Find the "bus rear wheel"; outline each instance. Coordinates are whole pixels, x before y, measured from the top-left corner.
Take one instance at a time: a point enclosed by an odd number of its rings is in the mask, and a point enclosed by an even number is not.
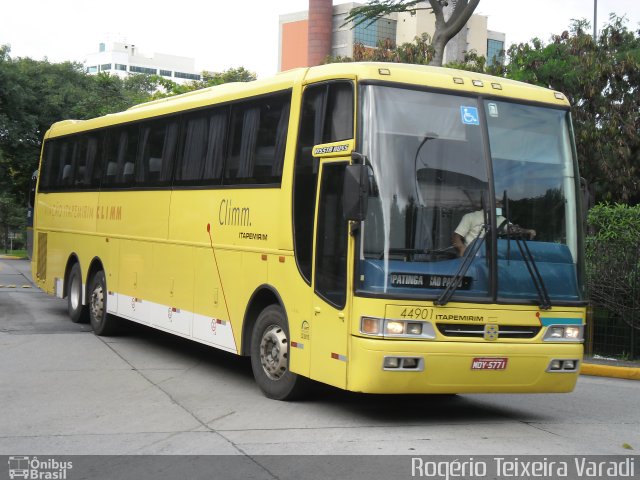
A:
[[[77,323],[87,323],[89,319],[88,309],[86,305],[83,305],[82,292],[82,279],[80,265],[76,262],[71,269],[67,281],[67,303],[69,316],[72,322]]]
[[[267,397],[278,400],[291,400],[303,396],[307,389],[307,379],[303,378],[289,370],[289,352],[290,348],[288,324],[283,309],[277,305],[270,305],[261,312],[258,317],[252,333],[251,348],[251,361],[253,373],[257,383]]]
[[[98,271],[92,278],[90,284],[89,312],[90,322],[96,335],[101,336],[107,336],[112,335],[117,332],[119,324],[117,317],[107,313],[107,292],[105,275],[103,271]]]

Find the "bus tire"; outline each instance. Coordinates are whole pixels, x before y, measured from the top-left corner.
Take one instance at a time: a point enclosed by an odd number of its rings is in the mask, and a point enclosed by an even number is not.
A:
[[[72,322],[77,323],[87,323],[89,319],[89,314],[87,306],[83,305],[82,290],[82,277],[79,263],[75,263],[71,269],[67,281],[67,300],[68,314]]]
[[[95,273],[91,279],[89,293],[89,312],[90,322],[96,335],[101,336],[106,336],[113,335],[118,329],[119,323],[117,317],[107,313],[107,296],[106,280],[104,272],[102,270]]]
[[[307,380],[289,370],[289,333],[288,324],[283,309],[278,305],[269,305],[259,314],[253,329],[251,343],[251,363],[254,376],[258,385],[267,397],[278,400],[291,400],[303,396],[306,392]]]

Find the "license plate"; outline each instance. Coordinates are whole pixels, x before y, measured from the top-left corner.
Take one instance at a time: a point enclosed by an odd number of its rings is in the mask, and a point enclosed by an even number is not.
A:
[[[504,357],[490,357],[488,358],[474,358],[472,362],[471,369],[474,370],[502,370],[506,369],[508,359]]]

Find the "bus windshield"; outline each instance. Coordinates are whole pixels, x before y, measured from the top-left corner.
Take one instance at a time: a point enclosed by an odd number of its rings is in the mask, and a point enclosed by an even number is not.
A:
[[[537,301],[540,289],[531,271],[537,269],[543,286],[553,300],[580,301],[580,290],[576,272],[578,232],[575,199],[575,176],[567,112],[562,110],[387,86],[365,85],[361,104],[362,150],[371,165],[368,211],[361,230],[356,290],[370,294],[430,298],[438,298],[458,273],[465,256],[473,256],[459,280],[453,299],[513,299]],[[455,233],[468,248],[475,242],[483,242],[474,249],[456,247]]]

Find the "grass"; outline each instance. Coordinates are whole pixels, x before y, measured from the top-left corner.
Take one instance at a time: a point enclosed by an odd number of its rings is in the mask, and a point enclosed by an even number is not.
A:
[[[0,255],[7,255],[16,257],[21,258],[27,258],[27,251],[25,250],[8,250],[5,252],[4,250],[0,250]]]

